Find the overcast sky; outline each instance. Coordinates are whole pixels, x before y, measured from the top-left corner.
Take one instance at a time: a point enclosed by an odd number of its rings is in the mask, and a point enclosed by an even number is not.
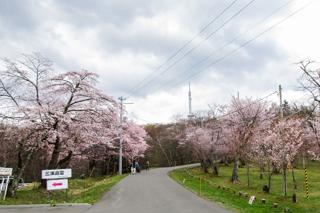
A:
[[[306,4],[307,0],[256,0],[245,7],[251,0],[109,0],[40,0],[0,0],[0,57],[16,58],[22,53],[39,52],[53,61],[56,72],[85,69],[100,74],[99,88],[115,98],[122,96],[131,96],[127,101],[135,104],[127,105],[128,116],[142,123],[148,122],[168,122],[175,114],[188,115],[187,83],[191,82],[193,101],[193,111],[208,110],[208,104],[227,104],[231,97],[239,92],[240,97],[260,98],[276,90],[279,84],[283,84],[285,100],[302,102],[304,95],[295,89],[298,85],[297,79],[301,73],[295,63],[306,58],[319,61],[320,39],[319,25],[320,15],[320,0],[314,0],[311,5],[272,30],[230,55],[231,52]],[[199,35],[199,31],[232,3],[232,6]],[[174,57],[167,61],[169,57],[185,44],[188,44]],[[269,99],[276,101],[278,97],[274,95]]]

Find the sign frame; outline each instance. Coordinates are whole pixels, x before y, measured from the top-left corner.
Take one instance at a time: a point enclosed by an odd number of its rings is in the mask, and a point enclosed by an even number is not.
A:
[[[10,180],[11,175],[12,177],[13,168],[4,167],[0,167],[0,176],[1,180],[0,187],[0,197],[1,199],[1,196],[4,201],[6,198],[7,193]]]

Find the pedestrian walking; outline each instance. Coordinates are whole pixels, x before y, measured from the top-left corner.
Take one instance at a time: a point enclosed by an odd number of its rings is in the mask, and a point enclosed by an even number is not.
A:
[[[148,161],[146,161],[146,167],[145,165],[146,171],[148,171],[150,166],[150,162]]]
[[[140,167],[138,161],[136,161],[135,164],[135,168],[137,173],[140,173]]]

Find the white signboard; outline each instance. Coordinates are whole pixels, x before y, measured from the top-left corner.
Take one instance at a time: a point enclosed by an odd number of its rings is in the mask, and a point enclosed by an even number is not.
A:
[[[58,169],[54,170],[42,170],[42,179],[63,179],[70,178],[72,177],[72,173],[71,169]]]
[[[68,179],[60,179],[56,180],[47,180],[47,190],[57,190],[68,189]]]
[[[0,176],[11,176],[12,174],[12,170],[14,169],[10,168],[0,167]]]
[[[255,196],[251,196],[248,203],[251,205],[252,205],[256,198]]]

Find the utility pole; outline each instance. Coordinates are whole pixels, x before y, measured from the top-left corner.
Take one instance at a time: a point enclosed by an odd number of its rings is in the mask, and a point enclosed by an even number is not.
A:
[[[283,120],[283,107],[282,92],[282,88],[280,84],[279,87],[279,97],[280,113],[280,121]],[[283,169],[283,175],[284,181],[283,183],[284,195],[287,196],[287,169],[285,165],[282,169]],[[281,140],[281,127],[279,130],[280,138]],[[285,160],[284,158],[283,160]]]
[[[189,90],[188,94],[189,100],[189,115],[193,114],[192,113],[192,103],[191,90],[190,81],[189,83]]]
[[[127,99],[126,98],[122,96],[118,98],[120,101],[120,114],[119,131],[119,175],[122,175],[122,164],[123,154],[123,136],[122,138],[123,131],[123,127],[122,129],[123,123],[123,116],[124,108],[124,104],[134,104],[132,103],[125,103],[123,102]]]
[[[122,175],[122,154],[123,156],[122,150],[123,146],[122,148],[122,132],[123,116],[123,101],[126,100],[123,96],[119,97],[120,103],[120,124],[119,129],[120,127],[119,134],[119,175]]]
[[[283,107],[282,92],[282,87],[283,86],[279,85],[279,98],[280,104],[279,102],[280,106],[280,119],[284,118],[283,117]]]

